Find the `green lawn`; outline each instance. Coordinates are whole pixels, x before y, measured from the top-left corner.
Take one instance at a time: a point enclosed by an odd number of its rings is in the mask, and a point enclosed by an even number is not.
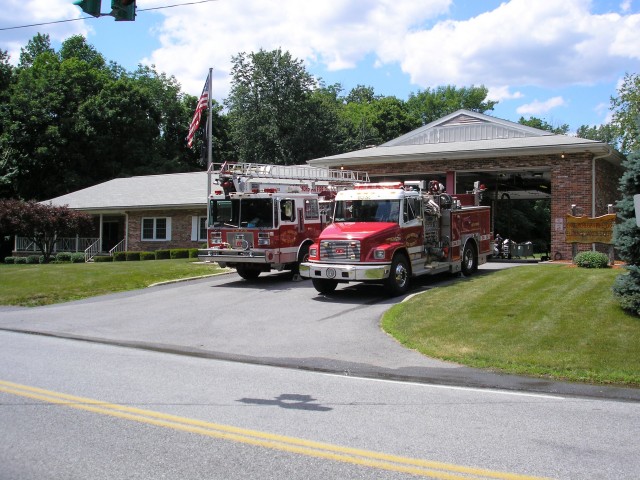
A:
[[[486,368],[504,372],[594,383],[640,386],[640,319],[623,313],[610,292],[615,277],[625,271],[618,269],[586,269],[565,265],[550,264],[518,267],[472,277],[449,286],[431,289],[391,308],[383,317],[383,328],[405,345],[426,355],[474,367]]]
[[[158,282],[214,274],[223,270],[211,265],[207,265],[184,259],[160,260],[101,263],[25,265],[0,265],[0,305],[38,306],[85,298],[97,295],[142,288]]]

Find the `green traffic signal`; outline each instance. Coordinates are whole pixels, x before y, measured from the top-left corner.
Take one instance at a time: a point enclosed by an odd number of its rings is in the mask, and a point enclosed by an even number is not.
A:
[[[136,16],[135,11],[136,6],[135,4],[135,0],[112,0],[111,3],[112,10],[110,15],[114,17],[116,21],[134,21]]]
[[[75,0],[73,4],[80,6],[83,11],[88,14],[95,17],[100,17],[101,4],[101,0]]]

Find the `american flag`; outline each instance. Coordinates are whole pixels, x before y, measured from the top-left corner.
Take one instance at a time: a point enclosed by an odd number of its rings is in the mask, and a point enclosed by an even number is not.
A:
[[[190,125],[188,134],[187,139],[187,144],[190,149],[193,144],[195,136],[200,124],[202,112],[208,108],[209,104],[209,89],[210,75],[208,75],[202,92],[197,104],[195,112]]]

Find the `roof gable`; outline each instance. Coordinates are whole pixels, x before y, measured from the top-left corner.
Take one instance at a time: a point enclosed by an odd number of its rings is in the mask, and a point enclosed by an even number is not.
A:
[[[507,139],[553,135],[550,132],[534,128],[471,111],[462,109],[381,145],[382,147],[397,146],[418,145],[486,140]]]

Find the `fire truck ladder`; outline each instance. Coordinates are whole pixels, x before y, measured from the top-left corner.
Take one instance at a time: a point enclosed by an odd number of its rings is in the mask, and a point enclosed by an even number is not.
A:
[[[224,163],[222,164],[212,164],[210,173],[217,173],[221,175],[229,175],[234,177],[280,179],[304,180],[311,181],[326,181],[334,185],[352,185],[356,183],[366,183],[370,182],[368,172],[342,169],[334,169],[319,167],[315,167],[304,165],[280,165],[249,163]]]

